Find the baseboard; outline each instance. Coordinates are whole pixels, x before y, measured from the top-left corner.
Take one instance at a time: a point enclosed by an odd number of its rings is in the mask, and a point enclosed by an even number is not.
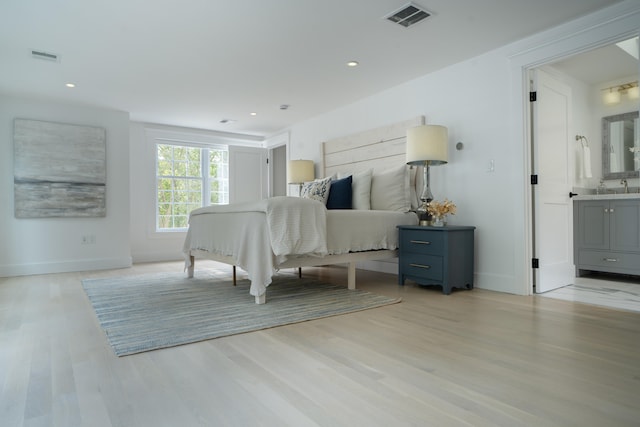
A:
[[[393,274],[398,274],[398,262],[397,258],[386,260],[369,261],[357,262],[357,268],[366,270],[379,272]]]
[[[180,261],[184,261],[184,254],[181,252],[169,252],[171,253],[164,252],[152,253],[146,252],[144,253],[133,253],[132,256],[133,262],[136,264],[141,263],[164,262]]]
[[[513,285],[515,280],[514,276],[509,276],[490,274],[476,272],[474,275],[475,282],[474,287],[481,289],[514,294],[514,287]],[[524,292],[520,294],[518,295],[525,295]]]
[[[16,264],[10,265],[0,265],[0,277],[10,277],[32,275],[61,273],[123,268],[132,267],[132,257],[122,257],[120,258],[107,258],[80,260],[39,263]]]

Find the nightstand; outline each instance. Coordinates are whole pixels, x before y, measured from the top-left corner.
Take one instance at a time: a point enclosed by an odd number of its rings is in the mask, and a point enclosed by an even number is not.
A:
[[[444,294],[450,294],[453,288],[473,289],[474,259],[474,226],[448,226],[442,227],[420,226],[398,226],[399,234],[399,285],[404,285],[405,279],[410,279],[421,285],[441,285]]]

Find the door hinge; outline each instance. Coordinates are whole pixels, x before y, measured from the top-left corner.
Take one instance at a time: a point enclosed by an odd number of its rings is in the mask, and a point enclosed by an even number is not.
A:
[[[539,259],[537,258],[532,258],[532,268],[534,269],[538,269],[539,267]]]
[[[530,102],[536,102],[537,100],[537,91],[532,91],[529,93],[530,97]]]
[[[269,164],[269,158],[266,158],[266,163]]]
[[[537,185],[538,183],[538,176],[537,174],[533,174],[532,176],[531,174],[531,185]]]

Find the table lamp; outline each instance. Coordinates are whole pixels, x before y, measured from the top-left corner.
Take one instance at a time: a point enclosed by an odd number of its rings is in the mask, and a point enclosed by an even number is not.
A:
[[[420,197],[421,204],[417,211],[421,225],[430,225],[431,221],[431,216],[428,211],[428,205],[434,199],[430,189],[430,166],[440,165],[448,162],[448,131],[446,127],[438,125],[423,125],[410,128],[407,131],[406,154],[406,163],[410,165],[420,166],[424,166],[424,185],[422,193]]]
[[[314,162],[311,160],[290,160],[288,164],[288,183],[298,185],[299,191],[298,195],[300,195],[301,189],[304,182],[314,181],[313,180],[315,176],[314,169]]]

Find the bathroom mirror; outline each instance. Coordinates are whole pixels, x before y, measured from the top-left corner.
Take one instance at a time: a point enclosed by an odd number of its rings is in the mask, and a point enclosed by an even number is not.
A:
[[[602,130],[603,140],[602,147],[603,179],[613,179],[634,178],[639,176],[640,166],[640,145],[638,121],[639,113],[636,111],[602,118]]]

